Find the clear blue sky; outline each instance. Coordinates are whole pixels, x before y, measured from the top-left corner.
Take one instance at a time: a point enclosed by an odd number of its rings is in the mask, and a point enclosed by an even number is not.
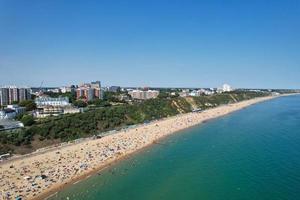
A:
[[[81,0],[0,0],[0,85],[10,84],[34,86],[38,86],[43,79],[46,86],[57,86],[99,80],[105,85],[140,86],[207,87],[216,87],[226,82],[235,87],[268,88],[300,88],[300,1],[296,0],[224,0],[188,1],[164,0],[130,1],[122,0],[118,1],[110,0],[103,1]]]

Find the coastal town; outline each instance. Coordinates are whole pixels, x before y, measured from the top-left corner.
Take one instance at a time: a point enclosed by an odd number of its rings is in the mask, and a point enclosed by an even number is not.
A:
[[[35,88],[8,86],[0,88],[0,102],[2,108],[0,112],[1,137],[0,174],[1,183],[0,188],[0,198],[5,199],[31,199],[45,197],[63,185],[72,183],[80,177],[100,169],[110,163],[148,145],[152,144],[161,138],[175,132],[195,125],[213,118],[221,116],[261,101],[267,100],[280,95],[283,91],[277,90],[234,89],[226,83],[219,88],[132,88],[116,86],[102,87],[99,80],[94,82],[54,88],[44,87]],[[102,116],[96,128],[85,129],[94,120],[88,116],[92,114],[98,115],[104,112],[112,112],[107,116]],[[76,122],[77,117],[82,125],[77,129],[71,130],[72,126],[65,127],[68,122],[63,122],[68,119]],[[24,135],[29,135],[20,140],[10,139],[10,135],[20,138]],[[120,121],[117,123],[104,125],[112,119]],[[139,118],[135,121],[131,121],[141,114],[148,117]],[[54,130],[62,136],[50,136]],[[286,93],[293,93],[298,91],[284,91]],[[129,111],[136,108],[141,111]],[[124,112],[120,117],[120,109]],[[64,123],[57,124],[59,120]],[[79,132],[80,134],[69,137]],[[127,118],[132,119],[126,122]]]
[[[152,89],[147,87],[139,88],[122,88],[119,86],[115,86],[101,87],[101,81],[94,81],[94,82],[77,85],[65,86],[55,88],[43,87],[36,88],[11,86],[4,86],[0,87],[0,113],[0,127],[4,130],[19,128],[25,127],[21,121],[22,117],[26,117],[30,116],[37,119],[52,116],[56,116],[64,114],[80,113],[85,111],[88,104],[96,100],[99,102],[104,102],[104,97],[105,93],[110,93],[120,102],[129,102],[157,98],[160,92],[160,88]],[[226,84],[219,88],[206,88],[208,89],[201,88],[197,89],[193,88],[176,89],[171,89],[168,91],[169,95],[174,96],[186,97],[191,96],[212,95],[216,93],[229,92],[233,91],[230,85]]]

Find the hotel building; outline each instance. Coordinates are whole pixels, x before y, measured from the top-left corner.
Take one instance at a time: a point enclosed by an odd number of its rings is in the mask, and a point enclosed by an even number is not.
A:
[[[149,90],[145,91],[141,90],[131,90],[133,91],[129,91],[128,94],[134,99],[147,100],[145,99],[157,98],[158,94],[159,96],[159,91],[153,90]]]
[[[76,89],[76,99],[82,99],[85,101],[90,101],[96,99],[103,99],[103,92],[101,88],[101,84],[100,81],[94,81],[96,82],[87,83],[83,84]]]

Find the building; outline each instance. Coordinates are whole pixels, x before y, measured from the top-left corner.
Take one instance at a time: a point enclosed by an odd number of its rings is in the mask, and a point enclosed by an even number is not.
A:
[[[91,84],[90,84],[92,88],[101,88],[101,82],[99,81],[94,81],[96,82],[91,82]]]
[[[18,102],[26,100],[31,99],[30,89],[28,88],[19,88],[15,86],[10,86],[6,87],[1,87],[0,90],[0,106],[11,104],[15,103],[13,102]]]
[[[29,88],[19,88],[19,100],[20,102],[26,100],[31,99],[31,92]]]
[[[65,107],[63,111],[63,114],[71,114],[83,112],[83,108],[77,108],[69,106],[70,107]]]
[[[107,91],[112,92],[117,92],[121,90],[121,87],[119,86],[109,86],[108,88],[107,86]]]
[[[43,97],[39,97],[35,99],[35,102],[38,108],[41,108],[47,106],[57,106],[61,107],[68,106],[70,105],[69,100],[69,98],[67,97],[63,97],[53,98],[45,96],[41,96]]]
[[[81,99],[85,101],[90,101],[96,98],[95,95],[95,89],[94,89],[90,87],[84,86],[79,87],[76,91],[76,100]]]
[[[17,114],[14,110],[7,108],[6,109],[0,110],[0,120],[7,119],[14,119],[17,115]]]
[[[181,97],[185,97],[189,96],[189,90],[188,89],[184,89],[180,92],[179,93],[180,98]]]
[[[231,86],[227,84],[223,84],[222,89],[223,92],[228,92],[233,91],[232,87]]]
[[[22,114],[25,113],[26,109],[25,107],[21,107],[17,105],[9,105],[5,108],[6,109],[0,110],[0,119],[13,119],[17,116]]]
[[[34,116],[38,118],[42,118],[50,116],[57,116],[61,114],[63,114],[63,107],[58,106],[46,105],[48,106],[44,106],[39,108],[34,112]]]
[[[203,88],[198,90],[194,90],[188,95],[193,96],[209,95],[213,95],[214,94],[214,90],[212,89],[203,89]]]
[[[66,86],[61,87],[59,88],[62,94],[63,93],[71,92],[71,88]]]
[[[26,112],[26,108],[25,107],[21,107],[17,105],[7,105],[7,109],[10,109],[15,111],[17,115],[18,115],[22,114]]]
[[[90,101],[96,99],[103,99],[103,91],[101,88],[101,82],[99,81],[94,81],[96,82],[87,83],[80,85],[76,90],[76,99],[81,99],[85,101]]]
[[[69,86],[64,86],[59,88],[62,94],[63,93],[71,93],[75,92],[76,87],[73,85]]]
[[[200,96],[204,94],[204,92],[201,88],[201,90],[194,90],[188,94],[191,96]]]
[[[0,106],[6,105],[9,104],[9,92],[8,88],[0,88]]]
[[[72,107],[69,101],[68,97],[61,97],[55,98],[47,97],[43,96],[45,97],[40,97],[36,98],[35,102],[38,108],[35,112],[34,115],[34,116],[38,118],[42,118],[50,116],[57,116],[63,114],[74,113],[78,113],[82,111],[80,108],[78,108]]]
[[[49,92],[54,93],[60,93],[61,92],[60,88],[49,88],[45,91]]]
[[[9,89],[9,103],[12,104],[14,102],[19,102],[19,89],[16,87],[15,86],[7,88]]]
[[[8,105],[5,109],[1,110],[0,111],[0,118],[1,120],[6,119],[13,119],[17,116],[22,114],[25,113],[26,109],[25,107],[21,107],[17,105]]]
[[[50,116],[56,116],[64,114],[71,114],[83,112],[83,109],[81,108],[77,108],[70,106],[64,106],[66,107],[58,106],[53,106],[49,105],[41,108],[39,108],[34,112],[34,116],[38,118],[42,118]]]
[[[127,93],[134,99],[147,100],[145,99],[157,98],[158,94],[159,96],[159,91],[153,90],[149,90],[145,91],[141,90],[132,90]]]

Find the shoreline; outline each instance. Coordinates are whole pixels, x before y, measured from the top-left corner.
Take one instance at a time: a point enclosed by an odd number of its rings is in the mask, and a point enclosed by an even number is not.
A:
[[[271,96],[256,98],[232,104],[223,105],[215,108],[209,109],[199,113],[190,113],[182,114],[152,122],[148,124],[142,124],[130,129],[122,130],[99,139],[83,141],[51,150],[28,156],[20,157],[0,164],[0,169],[4,168],[9,172],[18,170],[19,176],[11,174],[11,176],[3,177],[14,179],[10,181],[19,181],[18,188],[29,182],[39,185],[47,185],[43,188],[34,190],[35,193],[29,192],[30,195],[24,196],[22,194],[22,199],[31,199],[36,200],[43,199],[47,199],[54,196],[58,192],[71,185],[79,182],[90,176],[100,172],[106,168],[143,150],[150,147],[158,141],[170,135],[217,118],[245,108],[254,104],[269,100],[286,95]],[[36,181],[36,178],[32,181],[27,180],[21,181],[24,176],[29,174],[32,176],[45,173],[48,177],[55,180],[53,184],[48,182],[44,183],[43,180]],[[80,168],[75,168],[75,173],[73,175],[74,169],[65,166],[75,161],[77,166],[80,165]],[[49,160],[53,163],[43,163],[41,157],[45,160],[45,156],[49,156]],[[29,173],[20,173],[21,169],[29,167]],[[62,170],[69,169],[65,172],[71,176],[64,177],[64,172]],[[97,159],[96,156],[102,156],[104,151],[104,159]],[[48,170],[55,166],[57,170]],[[17,167],[10,168],[13,163]],[[29,162],[34,169],[30,168],[30,164],[24,164]],[[69,157],[64,158],[66,152]],[[83,164],[83,170],[80,169]],[[0,191],[3,189],[0,185]],[[80,154],[77,158],[77,153]],[[12,196],[12,199],[17,196]],[[40,167],[41,164],[45,166]],[[3,197],[3,193],[0,197]]]

